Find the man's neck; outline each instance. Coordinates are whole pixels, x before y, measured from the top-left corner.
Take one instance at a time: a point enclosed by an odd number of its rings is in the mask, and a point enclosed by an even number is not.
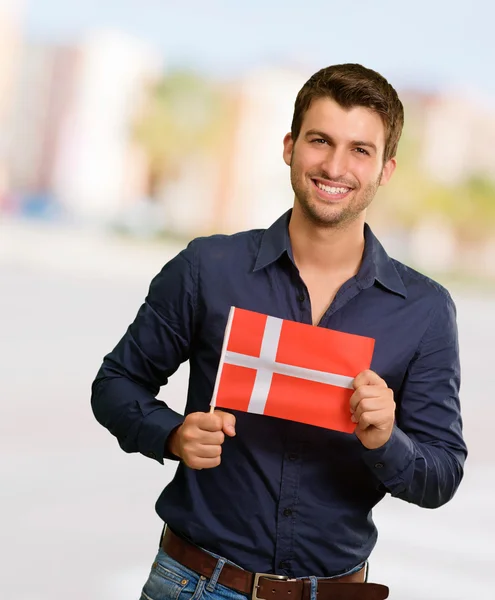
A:
[[[362,260],[364,248],[364,216],[343,227],[319,227],[308,219],[296,203],[293,209],[289,225],[289,232],[294,259],[299,270],[312,273],[322,273],[339,275],[343,273],[353,276],[358,272]]]

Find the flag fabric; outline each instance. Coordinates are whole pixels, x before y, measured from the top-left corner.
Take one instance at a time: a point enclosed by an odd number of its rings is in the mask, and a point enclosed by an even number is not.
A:
[[[272,416],[349,433],[354,431],[355,425],[351,420],[350,399],[354,391],[352,385],[353,380],[361,371],[370,368],[375,342],[372,338],[332,330],[282,319],[238,308],[232,307],[230,311],[211,405],[218,407]]]

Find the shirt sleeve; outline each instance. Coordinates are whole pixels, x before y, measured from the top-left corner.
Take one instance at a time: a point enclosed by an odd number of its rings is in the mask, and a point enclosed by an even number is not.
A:
[[[402,499],[423,507],[436,508],[448,502],[454,495],[462,479],[467,450],[462,434],[462,422],[459,397],[460,373],[458,339],[455,305],[447,291],[439,295],[439,302],[433,311],[430,322],[414,358],[408,368],[404,382],[396,399],[397,407],[396,422],[390,440],[381,448],[365,451],[364,460],[375,475],[380,489]]]
[[[96,419],[116,437],[122,449],[127,452],[139,452],[162,463],[164,458],[177,458],[166,451],[166,442],[172,430],[182,423],[184,417],[171,409],[156,397],[161,387],[167,383],[168,379],[189,356],[191,341],[194,335],[197,281],[197,262],[195,258],[194,241],[187,248],[165,265],[151,283],[148,294],[135,319],[113,351],[106,356],[92,386],[91,404]]]

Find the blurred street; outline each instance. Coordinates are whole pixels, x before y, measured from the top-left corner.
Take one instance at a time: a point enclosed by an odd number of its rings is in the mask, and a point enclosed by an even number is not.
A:
[[[3,225],[0,237],[0,338],[2,415],[0,421],[1,530],[2,535],[0,597],[21,600],[137,600],[156,551],[161,525],[154,511],[155,498],[174,473],[174,464],[161,465],[140,455],[125,455],[111,436],[94,421],[89,405],[90,385],[104,354],[116,344],[135,314],[146,293],[150,278],[178,248],[122,245],[120,241],[77,232],[63,232],[49,226],[42,229],[16,224]],[[493,299],[452,290],[458,307],[463,367],[463,406],[466,436],[470,450],[465,479],[457,496],[449,505],[434,511],[421,510],[396,499],[385,499],[375,514],[381,536],[371,562],[371,579],[391,586],[391,598],[398,600],[488,600],[494,596],[495,527],[492,508],[495,489],[495,464],[492,451],[492,428],[495,412],[491,391],[491,340],[495,333]],[[188,368],[182,367],[161,395],[173,407],[180,410],[184,403]]]

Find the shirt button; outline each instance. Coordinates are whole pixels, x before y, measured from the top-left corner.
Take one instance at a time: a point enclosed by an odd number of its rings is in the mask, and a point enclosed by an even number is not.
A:
[[[298,297],[298,299],[300,303],[304,303],[305,299],[305,297],[304,293],[300,293]]]
[[[377,469],[382,469],[384,466],[385,465],[381,462],[379,462],[374,465],[374,467]]]
[[[289,568],[289,564],[288,561],[281,561],[278,566],[280,570],[281,569],[287,569]]]
[[[286,508],[283,512],[284,516],[288,517],[292,515],[293,511],[289,508]]]
[[[149,458],[156,459],[156,456],[154,452],[150,451],[146,453]]]
[[[294,461],[297,460],[298,456],[298,455],[294,453],[290,453],[288,457],[290,461]]]

